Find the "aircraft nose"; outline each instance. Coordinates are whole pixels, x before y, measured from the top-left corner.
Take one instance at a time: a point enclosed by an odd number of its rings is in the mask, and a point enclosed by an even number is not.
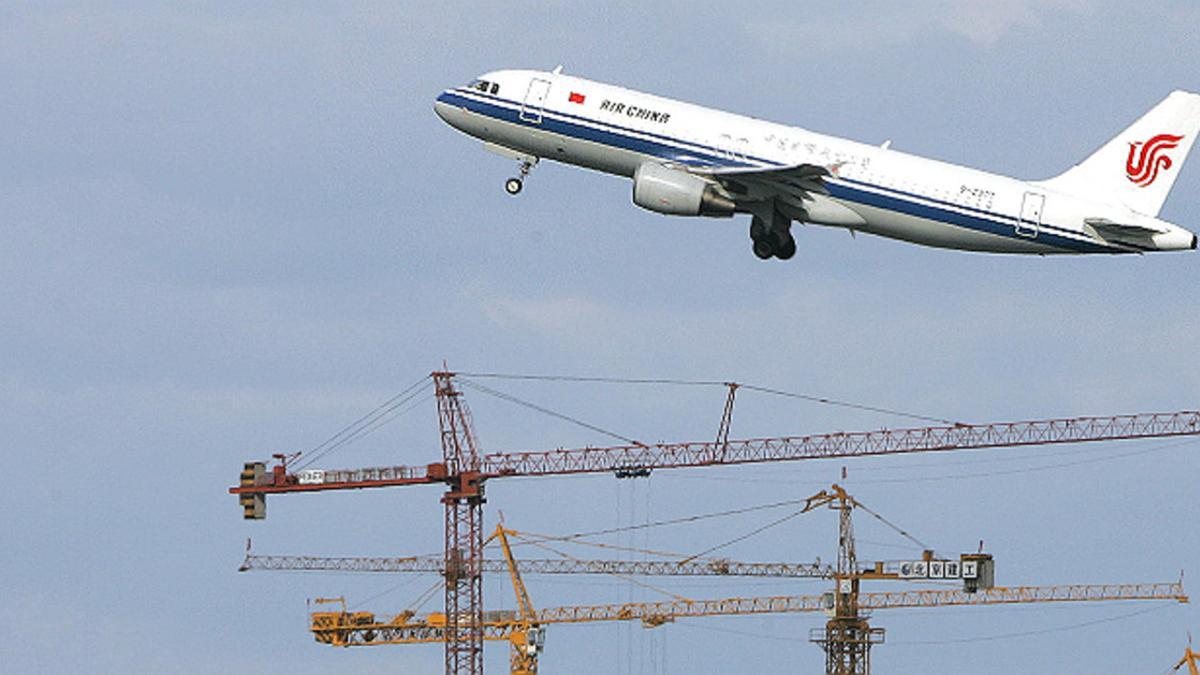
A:
[[[451,123],[449,117],[453,107],[449,102],[449,97],[447,93],[443,92],[435,99],[434,106],[434,111],[444,122]]]
[[[1190,249],[1192,250],[1196,250],[1197,248],[1197,235],[1193,233],[1191,240]]]

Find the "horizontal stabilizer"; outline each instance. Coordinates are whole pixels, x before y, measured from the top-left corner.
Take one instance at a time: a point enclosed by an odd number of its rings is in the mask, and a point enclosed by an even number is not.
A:
[[[1156,227],[1140,224],[1117,223],[1106,218],[1085,218],[1084,222],[1092,231],[1094,235],[1106,241],[1115,242],[1123,242],[1141,245],[1152,243],[1154,236],[1167,232],[1167,230]]]

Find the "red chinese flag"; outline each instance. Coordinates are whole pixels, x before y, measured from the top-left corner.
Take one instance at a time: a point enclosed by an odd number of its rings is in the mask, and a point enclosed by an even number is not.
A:
[[[579,104],[583,104],[585,100],[585,95],[577,92],[570,92],[569,97],[569,102]]]

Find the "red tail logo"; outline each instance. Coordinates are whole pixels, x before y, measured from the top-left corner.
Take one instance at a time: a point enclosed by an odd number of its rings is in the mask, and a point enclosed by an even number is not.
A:
[[[1172,160],[1164,153],[1178,146],[1184,137],[1180,135],[1160,134],[1144,142],[1131,143],[1126,168],[1128,179],[1139,187],[1146,187],[1152,184],[1158,176],[1160,170],[1168,170],[1172,165]]]

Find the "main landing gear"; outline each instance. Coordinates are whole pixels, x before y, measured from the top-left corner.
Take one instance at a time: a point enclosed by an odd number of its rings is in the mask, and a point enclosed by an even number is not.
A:
[[[750,228],[750,233],[753,253],[759,258],[764,260],[775,257],[781,260],[791,259],[796,253],[797,249],[796,242],[790,232],[790,220],[776,213],[775,222],[775,227],[769,227],[767,221],[757,216],[753,216]]]
[[[507,179],[504,186],[505,191],[510,195],[514,196],[520,193],[523,187],[523,180],[530,172],[537,162],[537,158],[533,158],[521,162],[518,177],[515,177]]]

